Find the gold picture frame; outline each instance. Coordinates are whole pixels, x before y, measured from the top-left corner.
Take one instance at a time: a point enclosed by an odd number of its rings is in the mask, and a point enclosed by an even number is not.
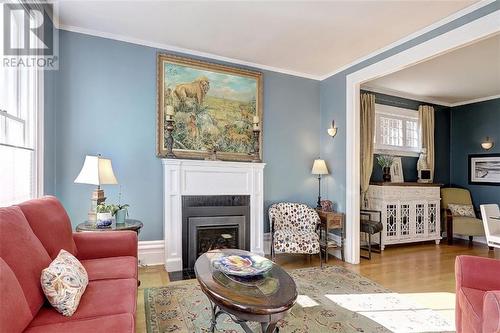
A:
[[[254,116],[259,116],[259,159],[262,160],[263,88],[262,73],[250,70],[182,57],[159,53],[157,57],[157,157],[166,157],[167,151],[165,139],[167,135],[166,126],[166,105],[172,105],[175,111],[173,136],[174,140],[174,153],[177,158],[194,159],[203,159],[213,155],[213,150],[217,151],[217,159],[231,161],[255,161],[253,124]]]

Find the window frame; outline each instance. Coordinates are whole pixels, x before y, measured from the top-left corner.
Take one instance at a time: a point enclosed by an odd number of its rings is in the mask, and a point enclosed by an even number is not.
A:
[[[400,156],[418,157],[422,148],[419,112],[416,110],[393,106],[375,103],[375,126],[373,143],[374,141],[374,154],[380,154]],[[385,116],[390,119],[394,119],[402,121],[402,138],[403,146],[384,145],[380,142],[382,137],[380,130],[380,117]],[[406,123],[409,119],[417,122],[418,147],[412,147],[406,146],[407,137],[406,128],[407,130]]]
[[[33,152],[33,156],[31,168],[33,174],[32,179],[32,196],[30,199],[39,197],[44,195],[44,70],[35,66],[27,68],[3,68],[0,72],[2,77],[0,79],[5,80],[5,85],[11,84],[15,77],[16,90],[14,94],[16,108],[15,112],[8,112],[11,110],[0,110],[2,118],[9,119],[22,123],[24,127],[24,145],[11,144],[7,141],[0,145],[11,148],[29,150]],[[26,119],[23,118],[22,112],[22,108],[27,109]],[[21,35],[22,31],[17,31],[18,39]],[[8,126],[6,123],[6,135],[8,132]],[[29,134],[32,130],[32,135],[28,138]]]

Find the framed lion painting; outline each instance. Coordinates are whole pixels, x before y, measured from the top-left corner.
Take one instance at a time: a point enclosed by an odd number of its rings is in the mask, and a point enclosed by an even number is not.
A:
[[[253,121],[256,115],[260,121],[260,128],[262,129],[262,74],[258,72],[163,54],[159,54],[157,65],[157,89],[158,108],[157,112],[158,156],[163,158],[166,154],[166,139],[168,135],[166,128],[166,110],[168,105],[173,106],[174,112],[173,148],[175,156],[179,158],[198,159],[206,158],[215,151],[218,159],[237,161],[252,161],[254,148]],[[259,139],[260,148],[262,146],[262,130]],[[260,159],[263,149],[259,149]]]

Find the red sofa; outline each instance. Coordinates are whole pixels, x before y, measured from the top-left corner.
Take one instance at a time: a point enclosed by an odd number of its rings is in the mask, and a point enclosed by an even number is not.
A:
[[[456,327],[457,333],[496,333],[500,332],[500,260],[470,256],[457,256],[455,264],[456,286]]]
[[[24,332],[36,333],[41,332],[59,333],[100,332],[134,332],[138,282],[137,239],[136,233],[131,231],[117,232],[107,232],[73,233],[69,218],[61,203],[54,197],[46,197],[39,199],[31,200],[15,206],[0,208],[0,331],[9,333]],[[46,300],[40,285],[41,270],[48,266],[62,248],[78,257],[89,275],[89,283],[76,312],[70,317],[65,317],[52,308]]]

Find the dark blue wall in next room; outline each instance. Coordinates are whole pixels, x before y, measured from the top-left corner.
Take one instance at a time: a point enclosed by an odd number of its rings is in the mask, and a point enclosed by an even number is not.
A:
[[[379,93],[369,92],[375,95],[376,103],[391,106],[404,108],[408,109],[417,110],[419,106],[424,104],[433,106],[435,110],[435,182],[447,185],[450,183],[449,162],[450,164],[450,107],[439,105]],[[416,165],[419,157],[407,157],[403,156],[402,161],[404,180],[410,182],[417,180],[417,169]],[[382,170],[374,159],[371,181],[382,181]]]
[[[468,154],[477,154],[500,153],[500,98],[492,100],[459,106],[452,108],[451,115],[451,152],[450,169],[452,186],[462,187],[470,189],[474,204],[478,207],[481,204],[500,204],[500,186],[484,185],[469,185],[468,172]],[[484,151],[479,144],[488,137],[497,144],[489,151]]]

